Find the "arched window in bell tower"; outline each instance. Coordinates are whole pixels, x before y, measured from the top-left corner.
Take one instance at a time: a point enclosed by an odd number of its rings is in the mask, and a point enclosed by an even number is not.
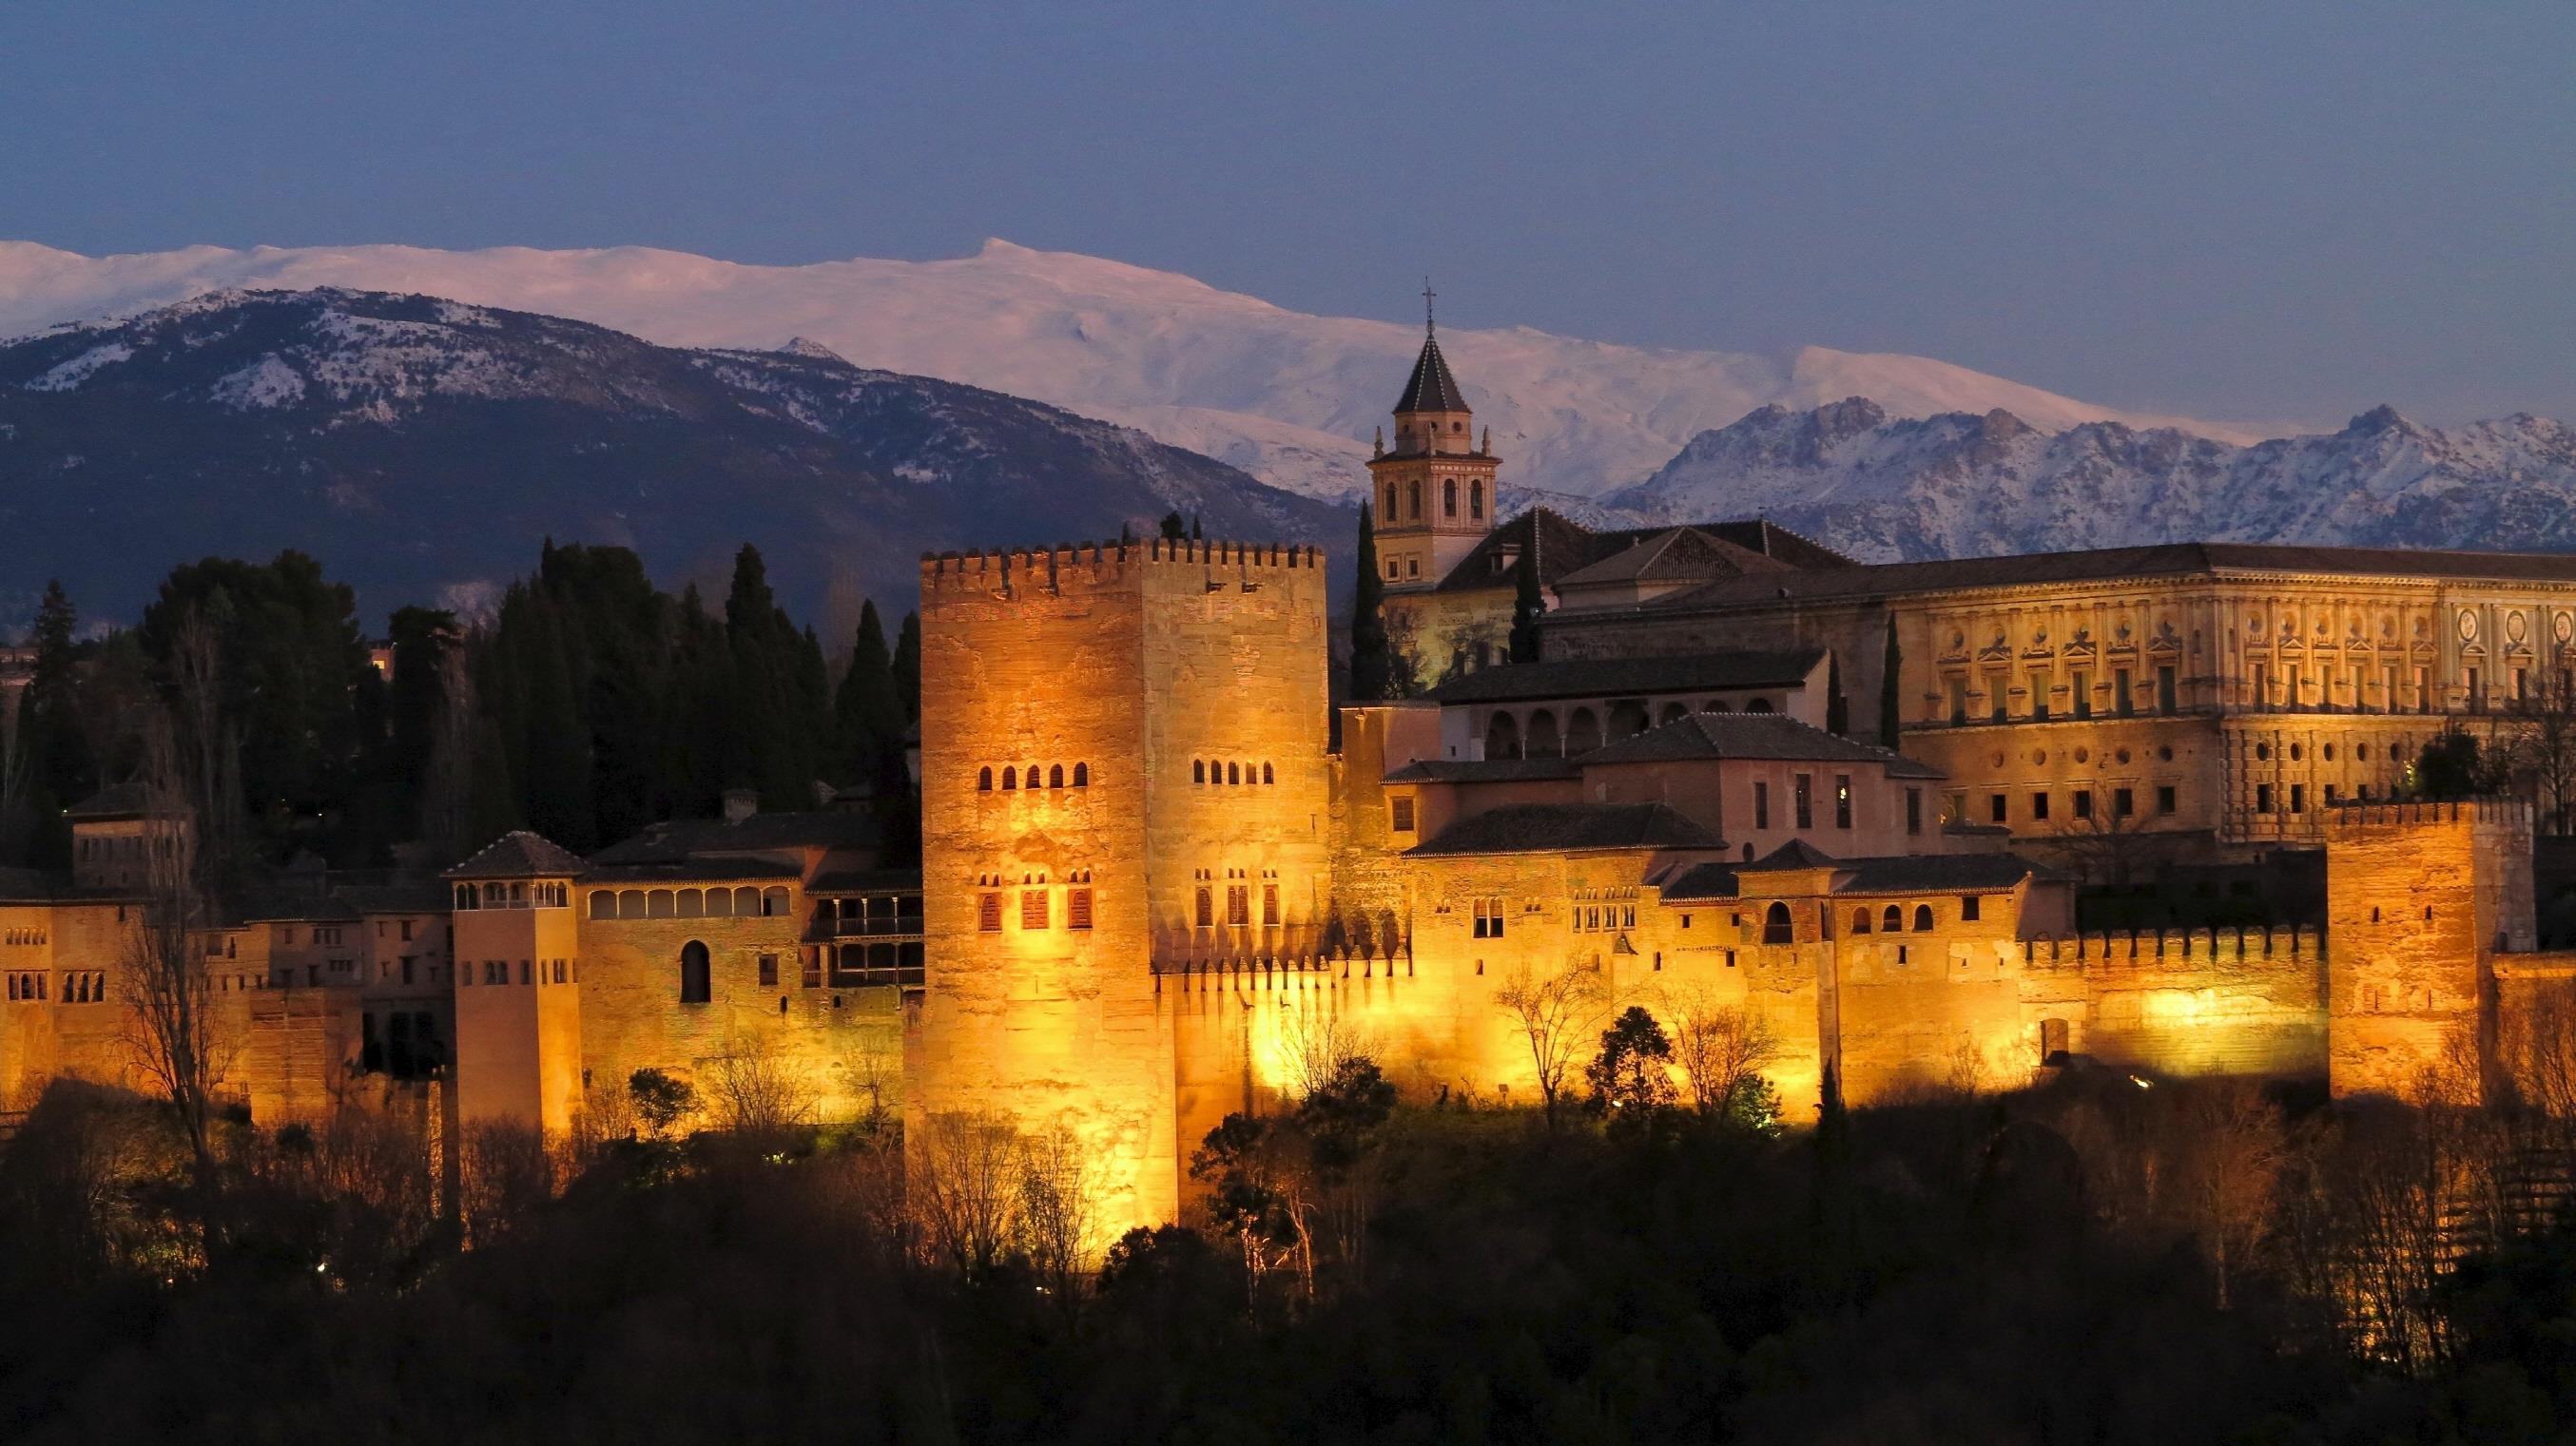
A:
[[[1418,479],[1407,483],[1408,520],[1419,521],[1422,515],[1422,506],[1421,485]]]
[[[1443,480],[1443,517],[1455,520],[1458,514],[1457,507],[1457,492],[1456,479],[1451,478]]]
[[[1469,488],[1470,520],[1481,520],[1484,516],[1484,495],[1481,479],[1472,479]]]
[[[1384,521],[1393,522],[1399,518],[1397,507],[1397,493],[1394,484],[1390,482],[1387,489],[1383,511]]]

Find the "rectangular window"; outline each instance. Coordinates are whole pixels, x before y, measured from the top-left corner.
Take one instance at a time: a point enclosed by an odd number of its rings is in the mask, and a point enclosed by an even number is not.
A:
[[[1967,697],[1967,680],[1964,675],[1954,674],[1945,679],[1950,722],[1954,725],[1964,725],[1967,721],[1968,702]]]
[[[1022,889],[1020,896],[1020,927],[1024,930],[1043,930],[1048,927],[1050,914],[1048,892],[1045,888]]]
[[[2134,804],[2133,789],[2122,787],[2114,790],[2113,805],[2115,818],[2128,818],[2134,815]]]
[[[2258,813],[2268,814],[2274,812],[2274,790],[2272,784],[2264,783],[2256,785],[2256,809]]]
[[[2070,684],[2072,713],[2078,719],[2089,719],[2092,715],[2091,685],[2089,672],[2078,671],[2071,674]]]
[[[2527,702],[2529,698],[2528,683],[2528,670],[2517,666],[2512,673],[2512,693],[2516,703]]]
[[[2299,711],[2304,707],[2305,699],[2303,668],[2297,664],[2288,664],[2286,668],[2286,702],[2290,711]]]
[[[822,987],[822,949],[815,948],[803,951],[800,972],[800,983],[803,988],[814,989]]]
[[[978,927],[980,932],[1000,932],[1002,925],[1002,895],[997,891],[987,891],[979,896],[979,920]]]
[[[1391,830],[1396,833],[1410,834],[1415,831],[1414,800],[1410,797],[1398,797],[1390,800],[1391,816]]]
[[[2134,711],[2130,669],[2120,668],[2114,671],[2113,689],[2114,693],[2114,712],[2122,717],[2132,716]]]
[[[1953,791],[1945,793],[1941,820],[1944,826],[1964,824],[1966,820],[1966,796],[1964,792]]]
[[[2172,815],[2178,811],[2177,787],[2170,785],[2159,785],[2157,789],[2157,810],[2160,815]]]
[[[1480,939],[1504,938],[1505,930],[1501,898],[1476,900],[1474,906],[1473,937]]]
[[[764,953],[757,957],[757,983],[763,988],[776,987],[778,980],[778,960],[775,954]],[[556,966],[555,983],[563,983],[562,965],[559,961]]]
[[[1093,926],[1093,893],[1089,887],[1074,887],[1068,889],[1067,927],[1072,930],[1090,930]]]
[[[2160,714],[2171,716],[2178,711],[2178,691],[2176,669],[2170,665],[2160,665],[2157,669],[2157,707]]]
[[[414,924],[413,920],[405,919],[400,922],[400,940],[407,942],[412,941]]]
[[[1767,830],[1770,826],[1769,796],[1767,781],[1756,780],[1753,785],[1754,825],[1756,829]]]
[[[1196,889],[1195,898],[1195,925],[1200,928],[1212,928],[1214,923],[1213,891],[1211,887],[1203,885]]]
[[[1990,795],[1990,821],[1998,825],[2007,823],[2009,819],[2008,794],[1998,792]]]
[[[1275,883],[1264,883],[1263,888],[1262,922],[1265,927],[1277,927],[1281,921],[1279,886]]]
[[[2305,812],[2304,784],[2293,783],[2289,787],[2289,812],[2295,814]]]
[[[1849,775],[1836,775],[1836,825],[1837,829],[1850,830],[1853,826],[1853,805],[1851,779]]]
[[[1906,830],[1909,835],[1921,835],[1923,828],[1922,794],[1920,789],[1910,787],[1905,790],[1906,810]]]
[[[2077,789],[2072,794],[2072,813],[2075,818],[2081,820],[2091,819],[2093,812],[2093,797],[2090,789]]]
[[[2030,801],[2030,815],[2033,821],[2046,821],[2049,817],[2050,795],[2044,791],[2032,793]]]
[[[1960,912],[1959,916],[1962,921],[1976,921],[1980,918],[1981,896],[1968,895],[1960,897]]]
[[[2255,708],[2268,709],[2271,704],[2268,665],[2261,663],[2251,665],[2251,690]]]
[[[2433,701],[2429,681],[2429,668],[2417,667],[2414,671],[2414,689],[2416,708],[2419,713],[2431,713],[2433,709]]]
[[[2047,676],[2041,672],[2029,675],[2030,715],[2034,721],[2047,721],[2050,716],[2050,690]]]
[[[2479,713],[2485,711],[2485,699],[2483,693],[2481,671],[2476,668],[2468,668],[2465,675],[2468,712]]]
[[[1812,776],[1804,773],[1793,775],[1793,806],[1794,826],[1801,831],[1812,828]]]
[[[2008,721],[2009,691],[2006,676],[2000,673],[1988,675],[1986,683],[1990,707],[1990,721],[2000,723]]]
[[[1227,887],[1227,922],[1229,926],[1241,927],[1249,925],[1249,885],[1234,884]]]
[[[414,957],[406,955],[400,958],[400,968],[401,982],[406,985],[414,984]]]

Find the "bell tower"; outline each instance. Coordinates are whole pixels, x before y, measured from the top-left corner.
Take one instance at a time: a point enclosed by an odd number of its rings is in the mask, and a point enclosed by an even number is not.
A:
[[[1370,463],[1378,560],[1388,592],[1430,589],[1464,558],[1495,524],[1499,459],[1491,453],[1489,431],[1479,439],[1471,411],[1439,347],[1431,305],[1435,295],[1426,282],[1426,335],[1420,354],[1394,411],[1395,437],[1391,451],[1381,435]]]

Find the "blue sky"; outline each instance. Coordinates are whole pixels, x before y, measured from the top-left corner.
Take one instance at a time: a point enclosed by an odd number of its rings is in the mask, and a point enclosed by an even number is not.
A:
[[[962,254],[987,235],[1178,270],[1306,311],[1406,317],[1429,269],[1449,319],[1659,345],[1763,350],[1804,343],[1927,354],[2106,403],[2230,418],[2336,422],[2381,400],[2438,421],[2524,409],[2576,419],[2576,4],[2490,4],[1342,5],[412,4],[10,2],[0,5],[0,234],[95,253],[212,244],[658,245],[753,262]]]

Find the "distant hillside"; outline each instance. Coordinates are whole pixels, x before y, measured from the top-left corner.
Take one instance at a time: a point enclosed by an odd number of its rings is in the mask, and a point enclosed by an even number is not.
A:
[[[767,352],[669,349],[588,324],[419,296],[324,290],[212,294],[117,323],[74,327],[0,346],[0,621],[22,620],[47,576],[62,575],[87,615],[132,619],[172,564],[214,553],[264,557],[287,545],[309,550],[358,588],[364,612],[443,599],[469,606],[533,564],[541,538],[627,544],[672,586],[694,578],[721,591],[732,551],[745,540],[760,546],[785,602],[839,632],[871,593],[898,613],[914,605],[922,550],[1116,537],[1123,522],[1145,533],[1170,509],[1200,516],[1209,535],[1325,543],[1347,568],[1349,515],[1136,432],[977,387],[857,368],[810,341]]]
[[[2006,411],[1900,419],[1865,398],[1804,411],[1767,406],[1724,428],[1702,433],[1652,478],[1599,500],[1651,523],[1761,513],[1859,558],[1881,560],[1974,556],[2192,539],[2511,550],[2576,550],[2576,432],[2563,423],[2522,414],[2450,429],[2419,426],[2383,406],[2336,432],[2237,446],[2169,429],[2139,430],[2109,421],[2044,432]]]

